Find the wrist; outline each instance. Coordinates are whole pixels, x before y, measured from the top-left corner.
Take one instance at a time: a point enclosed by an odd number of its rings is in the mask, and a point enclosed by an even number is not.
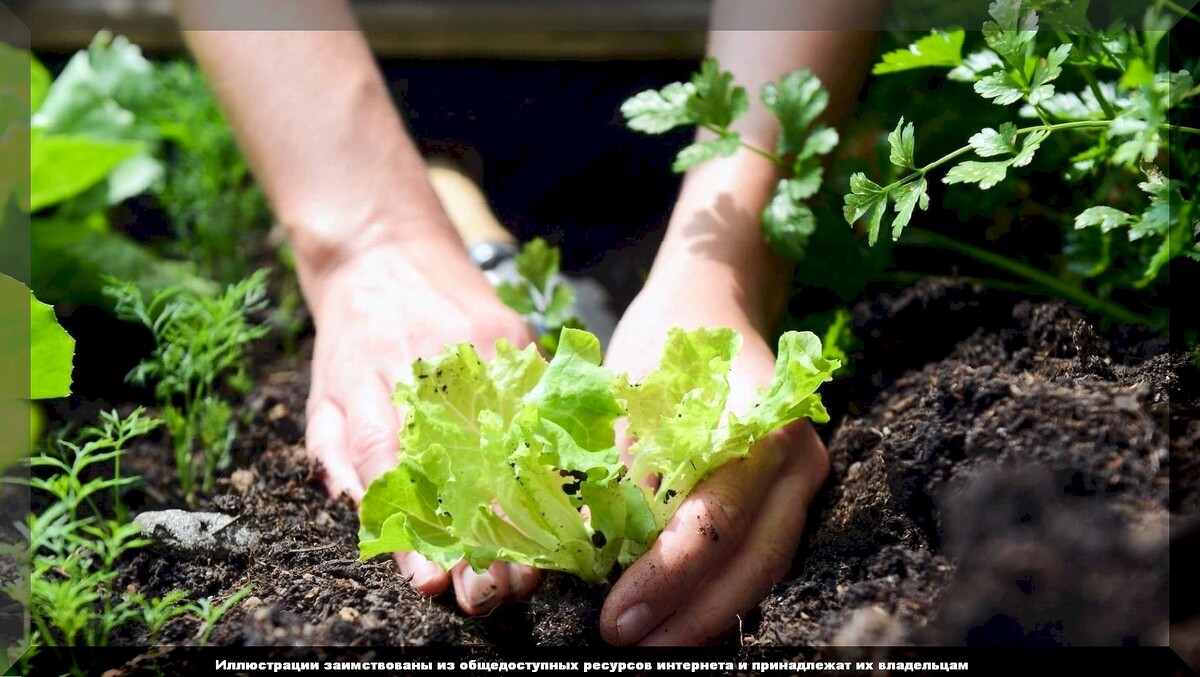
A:
[[[342,295],[381,292],[390,297],[394,293],[417,296],[429,291],[443,297],[461,298],[463,307],[485,308],[501,303],[483,273],[470,259],[461,241],[453,234],[415,235],[410,230],[401,228],[402,235],[398,236],[389,229],[381,227],[356,232],[355,237],[338,247],[321,249],[317,255],[297,256],[297,271],[302,291],[317,322],[330,305],[352,301]]]
[[[655,260],[647,285],[673,287],[698,299],[714,298],[727,305],[732,304],[765,335],[770,335],[786,303],[795,263],[774,252],[766,241],[761,227],[761,214],[774,189],[778,176],[773,167],[764,167],[765,162],[756,157],[736,157],[694,169],[688,176],[668,226],[667,234]]]

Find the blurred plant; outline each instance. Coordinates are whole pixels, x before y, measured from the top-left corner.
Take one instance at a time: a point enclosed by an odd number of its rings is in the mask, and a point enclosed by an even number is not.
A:
[[[585,329],[584,323],[572,313],[575,297],[573,289],[558,277],[561,255],[559,249],[549,246],[542,238],[536,238],[524,245],[514,259],[519,280],[515,282],[503,281],[497,287],[497,293],[504,303],[522,315],[538,334],[541,345],[552,355],[556,351],[562,328]]]
[[[268,303],[265,282],[268,271],[264,269],[229,287],[218,297],[197,296],[179,288],[166,288],[147,301],[139,289],[131,283],[114,284],[104,290],[114,299],[116,315],[123,320],[137,322],[152,330],[156,343],[155,351],[129,374],[129,381],[143,386],[154,382],[156,396],[173,439],[176,465],[181,489],[190,502],[194,499],[199,471],[203,491],[211,490],[217,468],[226,461],[235,430],[234,409],[220,394],[223,386],[243,395],[252,386],[246,372],[247,351],[253,341],[266,335],[266,327],[252,320],[250,316],[266,309]]]
[[[221,110],[197,67],[187,61],[173,61],[155,69],[159,96],[156,105],[146,108],[146,116],[155,122],[163,138],[168,143],[166,170],[163,178],[152,191],[164,206],[176,236],[175,253],[196,262],[205,276],[227,284],[247,276],[248,270],[245,242],[260,232],[270,217],[265,199],[250,175],[250,171]]]
[[[176,284],[200,293],[215,293],[215,286],[195,274],[192,266],[162,259],[147,247],[111,229],[107,215],[112,206],[147,191],[164,176],[160,132],[141,112],[156,105],[159,99],[153,65],[143,57],[139,48],[124,38],[101,31],[88,48],[74,55],[56,79],[29,53],[10,49],[4,57],[27,60],[31,73],[30,97],[25,112],[30,113],[28,191],[18,184],[0,196],[13,209],[30,214],[32,225],[28,236],[9,231],[19,219],[5,219],[6,237],[31,241],[32,287],[44,301],[104,305],[102,289],[105,274],[131,280],[147,293]]]

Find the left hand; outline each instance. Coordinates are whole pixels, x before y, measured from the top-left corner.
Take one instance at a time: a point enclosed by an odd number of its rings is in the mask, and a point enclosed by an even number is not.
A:
[[[600,619],[604,640],[619,645],[692,645],[705,643],[736,627],[740,616],[759,602],[788,571],[802,534],[807,510],[830,471],[827,450],[808,421],[798,421],[779,430],[755,446],[746,458],[722,467],[697,486],[680,507],[651,549],[626,570],[608,596]],[[726,326],[736,330],[743,336],[743,345],[730,370],[730,411],[744,411],[773,376],[775,357],[759,326],[736,300],[740,291],[735,284],[705,276],[667,275],[652,277],[619,324],[608,352],[607,364],[615,372],[629,372],[635,379],[644,376],[657,362],[670,327]]]

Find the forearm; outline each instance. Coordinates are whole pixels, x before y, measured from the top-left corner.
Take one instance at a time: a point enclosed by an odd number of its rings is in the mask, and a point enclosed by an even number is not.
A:
[[[731,299],[764,334],[770,331],[784,305],[792,266],[770,250],[761,231],[760,216],[781,177],[779,167],[761,156],[744,150],[697,166],[687,174],[652,275],[685,275],[711,281],[732,291]],[[746,144],[773,150],[779,130],[778,120],[757,99],[763,85],[801,66],[812,70],[831,94],[824,120],[835,125],[853,110],[855,99],[872,56],[873,31],[844,30],[765,31],[752,29],[765,26],[844,27],[876,20],[886,3],[877,0],[868,3],[827,0],[798,4],[813,17],[794,17],[798,3],[768,0],[752,5],[725,0],[715,1],[708,50],[750,95],[751,109],[732,126]],[[730,27],[744,30],[719,30]]]
[[[188,45],[208,77],[276,214],[288,231],[302,268],[314,275],[361,250],[392,242],[405,244],[420,240],[456,244],[457,238],[429,184],[422,159],[409,138],[362,34],[356,31],[186,31],[214,25],[213,14],[227,8],[227,0],[178,0],[177,4]],[[298,5],[280,0],[254,0],[263,12],[279,11],[304,12],[309,25],[353,25],[353,17],[345,0],[321,0]]]

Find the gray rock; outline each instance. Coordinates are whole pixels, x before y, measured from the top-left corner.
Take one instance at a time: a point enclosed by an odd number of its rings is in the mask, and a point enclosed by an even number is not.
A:
[[[171,510],[143,512],[135,517],[134,521],[152,542],[152,547],[159,550],[184,554],[197,555],[202,554],[224,556],[246,552],[258,544],[259,538],[257,533],[238,522],[235,517],[221,513],[211,512],[194,512],[175,509]]]

